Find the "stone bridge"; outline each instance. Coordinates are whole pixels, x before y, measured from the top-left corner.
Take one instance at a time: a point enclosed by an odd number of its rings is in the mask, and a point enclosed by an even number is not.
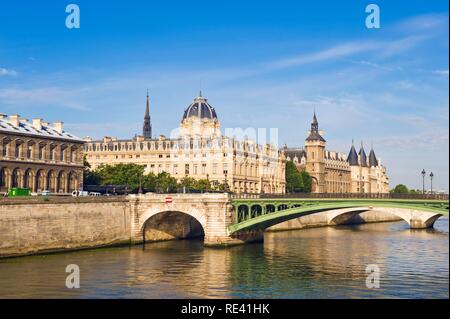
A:
[[[310,225],[333,225],[348,224],[355,220],[355,216],[365,212],[376,211],[379,216],[378,221],[392,220],[392,216],[405,220],[411,228],[431,228],[436,220],[444,214],[448,213],[449,206],[447,200],[371,199],[328,199],[257,198],[231,198],[228,194],[212,193],[204,194],[182,194],[164,195],[158,194],[134,195],[129,197],[131,216],[131,239],[135,243],[161,240],[189,238],[203,236],[205,245],[231,245],[246,242],[259,241],[263,240],[263,231],[270,227],[290,220],[308,216]],[[385,220],[383,216],[390,216]]]
[[[392,199],[324,198],[262,198],[256,195],[249,198],[235,198],[226,194],[146,194],[114,197],[62,197],[56,196],[0,199],[0,257],[14,256],[54,251],[61,251],[164,240],[203,237],[205,245],[230,245],[254,241],[261,241],[265,230],[298,228],[382,221],[404,220],[413,228],[431,228],[438,217],[448,213],[448,198],[444,200],[427,199],[421,200]]]

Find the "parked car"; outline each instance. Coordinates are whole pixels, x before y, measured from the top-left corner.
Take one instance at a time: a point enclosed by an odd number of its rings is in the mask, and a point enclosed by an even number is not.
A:
[[[101,193],[97,192],[89,192],[89,196],[98,197],[96,196],[101,196]]]
[[[41,192],[41,195],[44,196],[49,196],[50,195],[50,191],[49,190],[45,190]]]

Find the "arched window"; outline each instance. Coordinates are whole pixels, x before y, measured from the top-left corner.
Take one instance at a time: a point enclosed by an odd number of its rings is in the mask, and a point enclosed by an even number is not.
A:
[[[15,187],[19,187],[19,169],[17,168],[13,170],[12,177],[12,185],[13,189]]]
[[[25,172],[24,176],[24,180],[23,185],[25,188],[30,188],[30,189],[32,188],[31,181],[31,169],[27,169]]]
[[[0,188],[6,186],[6,172],[5,168],[0,168]]]

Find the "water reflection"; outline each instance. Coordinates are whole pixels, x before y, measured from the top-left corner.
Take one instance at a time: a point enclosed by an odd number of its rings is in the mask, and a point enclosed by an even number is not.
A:
[[[448,218],[442,218],[435,224],[436,230],[411,231],[404,222],[320,228],[266,234],[264,244],[256,244],[223,249],[204,248],[201,241],[182,241],[155,243],[139,246],[103,249],[10,259],[0,261],[0,297],[13,298],[60,298],[177,298],[196,297],[219,298],[367,298],[371,297],[430,298],[448,298]],[[80,265],[81,274],[81,289],[65,289],[65,267],[72,263]],[[368,289],[365,284],[366,276],[365,269],[368,264],[377,264],[381,271],[381,289]]]

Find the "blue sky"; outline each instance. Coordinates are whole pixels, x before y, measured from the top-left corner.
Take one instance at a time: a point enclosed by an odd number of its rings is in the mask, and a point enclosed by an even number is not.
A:
[[[330,150],[348,153],[352,138],[359,144],[363,139],[367,150],[372,143],[376,152],[388,169],[392,185],[404,183],[411,187],[421,187],[420,171],[424,168],[435,173],[434,187],[448,191],[449,180],[448,155],[449,124],[448,1],[159,1],[71,1],[79,5],[81,12],[81,29],[70,30],[65,27],[65,6],[72,2],[61,1],[1,1],[0,6],[0,112],[9,114],[16,113],[28,118],[42,117],[49,121],[63,120],[68,130],[82,137],[88,135],[98,138],[107,135],[128,138],[141,131],[146,89],[150,89],[153,129],[155,134],[167,134],[178,125],[184,109],[196,95],[201,85],[204,94],[216,108],[223,128],[232,127],[279,128],[279,145],[302,146],[315,107]],[[365,6],[375,2],[381,9],[381,29],[365,28]]]

